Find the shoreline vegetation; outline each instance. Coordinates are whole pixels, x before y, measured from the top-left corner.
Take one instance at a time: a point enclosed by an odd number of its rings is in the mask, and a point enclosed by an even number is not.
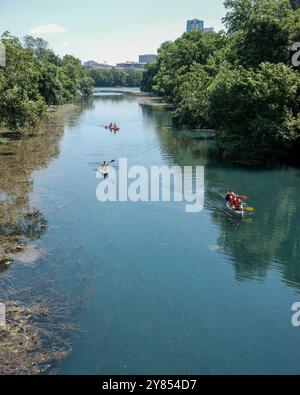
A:
[[[0,126],[16,133],[25,132],[35,127],[49,115],[49,108],[72,102],[79,96],[92,94],[93,80],[88,71],[82,68],[80,60],[70,55],[65,55],[62,59],[50,49],[48,43],[41,38],[27,36],[21,41],[16,37],[12,36],[9,32],[5,32],[0,38],[6,49],[6,67],[0,67]]]
[[[93,79],[93,83],[94,87],[132,87],[132,88],[136,87],[140,87],[143,75],[143,71],[135,70],[127,70],[111,69],[107,70],[103,69],[92,69],[88,70],[92,79]]]
[[[300,8],[293,8],[289,0],[225,0],[224,4],[227,11],[223,21],[227,30],[216,33],[210,33],[199,31],[187,33],[173,42],[164,42],[159,49],[157,61],[146,66],[141,85],[142,92],[151,92],[172,105],[174,123],[178,128],[205,129],[217,129],[217,144],[222,157],[232,161],[252,164],[291,160],[295,160],[300,147],[300,72],[291,65],[292,54],[291,45],[300,39]]]

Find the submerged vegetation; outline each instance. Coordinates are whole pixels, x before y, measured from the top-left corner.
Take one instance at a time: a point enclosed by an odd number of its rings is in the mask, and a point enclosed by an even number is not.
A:
[[[49,47],[47,42],[43,39],[26,36],[22,42],[17,38],[6,32],[2,35],[1,40],[5,46],[6,50],[6,67],[0,67],[0,125],[6,127],[14,132],[35,126],[41,120],[47,116],[47,106],[64,104],[73,100],[77,94],[89,95],[92,91],[93,81],[88,72],[82,68],[80,60],[72,56],[68,55],[61,58],[54,53]]]
[[[39,240],[48,229],[48,222],[41,210],[34,208],[35,200],[29,195],[33,192],[32,172],[48,166],[50,161],[59,153],[59,143],[63,133],[65,123],[77,116],[79,109],[73,105],[64,105],[50,112],[47,120],[27,134],[0,132],[0,269],[0,302],[5,304],[6,314],[6,325],[0,327],[0,375],[55,373],[59,362],[68,356],[72,349],[72,344],[79,329],[74,319],[74,314],[86,304],[91,291],[89,277],[82,266],[75,262],[70,278],[72,282],[72,294],[67,294],[59,281],[61,268],[59,264],[63,259],[56,256],[57,250],[51,259],[46,259],[51,252],[44,249]],[[95,266],[95,271],[92,276],[100,277],[96,267],[97,260],[91,259]],[[58,248],[63,249],[63,243]],[[68,281],[65,276],[64,284]],[[81,252],[75,252],[79,256]]]
[[[38,209],[31,207],[30,202],[29,195],[32,190],[31,173],[48,165],[51,158],[59,152],[58,144],[63,132],[63,126],[66,120],[70,118],[75,112],[75,106],[71,105],[65,105],[54,111],[49,113],[47,121],[34,130],[29,134],[25,135],[21,133],[17,134],[13,134],[5,132],[0,132],[0,183],[1,187],[0,196],[0,272],[6,269],[14,260],[15,254],[23,251],[26,247],[29,241],[37,240],[43,235],[47,228],[48,224],[42,213]]]
[[[177,125],[198,128],[214,128],[218,130],[218,144],[223,156],[237,160],[262,161],[288,157],[298,150],[300,139],[300,79],[299,72],[291,63],[292,53],[290,49],[293,42],[300,41],[300,8],[293,9],[288,0],[225,0],[227,13],[223,21],[227,29],[227,32],[211,33],[198,31],[185,34],[174,42],[164,42],[158,51],[158,59],[156,63],[150,64],[146,67],[141,85],[143,91],[152,91],[174,105],[174,120]]]
[[[60,300],[52,300],[48,298],[39,298],[27,304],[18,300],[11,300],[6,303],[6,324],[5,328],[0,329],[0,375],[28,375],[39,374],[53,367],[58,362],[66,357],[71,352],[71,337],[75,329],[75,325],[65,319],[70,315],[70,306]]]

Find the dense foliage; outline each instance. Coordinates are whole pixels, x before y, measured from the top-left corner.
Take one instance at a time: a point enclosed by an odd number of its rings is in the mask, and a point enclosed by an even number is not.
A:
[[[143,91],[152,91],[174,105],[174,119],[178,126],[199,127],[215,127],[218,131],[218,142],[223,154],[237,159],[260,160],[273,159],[286,156],[299,145],[300,135],[299,97],[300,89],[299,71],[291,65],[292,54],[291,49],[292,42],[300,41],[300,8],[293,9],[289,0],[225,0],[226,14],[223,20],[227,30],[219,33],[210,33],[199,31],[185,34],[174,42],[165,42],[159,50],[157,62],[146,67],[141,85]]]
[[[94,82],[94,86],[99,87],[138,87],[141,85],[142,75],[143,75],[142,71],[130,70],[108,69],[94,69],[90,71],[90,73],[92,78]]]
[[[24,38],[23,44],[15,37],[10,36],[7,32],[3,34],[1,39],[5,46],[6,50],[6,67],[0,67],[0,124],[4,125],[10,129],[15,130],[36,125],[39,121],[45,117],[47,112],[47,105],[59,105],[72,100],[78,92],[85,94],[91,94],[93,81],[88,73],[82,69],[80,60],[69,55],[59,58],[53,51],[48,48],[48,44],[45,40],[28,36]]]

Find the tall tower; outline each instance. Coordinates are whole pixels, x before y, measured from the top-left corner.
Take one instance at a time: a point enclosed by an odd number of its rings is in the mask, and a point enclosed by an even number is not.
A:
[[[202,20],[196,19],[192,19],[194,20],[188,20],[187,23],[187,32],[190,32],[200,30],[204,30],[204,21]]]

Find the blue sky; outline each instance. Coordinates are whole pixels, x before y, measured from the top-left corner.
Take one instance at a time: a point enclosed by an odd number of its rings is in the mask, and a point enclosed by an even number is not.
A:
[[[14,35],[21,37],[31,32],[46,39],[54,50],[61,55],[68,53],[72,54],[83,60],[93,59],[100,62],[106,61],[113,64],[120,61],[138,60],[138,54],[155,53],[161,43],[167,40],[174,40],[184,32],[187,19],[199,18],[204,20],[207,27],[213,26],[217,30],[222,29],[221,19],[225,13],[222,0],[84,0],[52,0],[48,1],[34,0],[0,0],[0,34],[7,30]]]

